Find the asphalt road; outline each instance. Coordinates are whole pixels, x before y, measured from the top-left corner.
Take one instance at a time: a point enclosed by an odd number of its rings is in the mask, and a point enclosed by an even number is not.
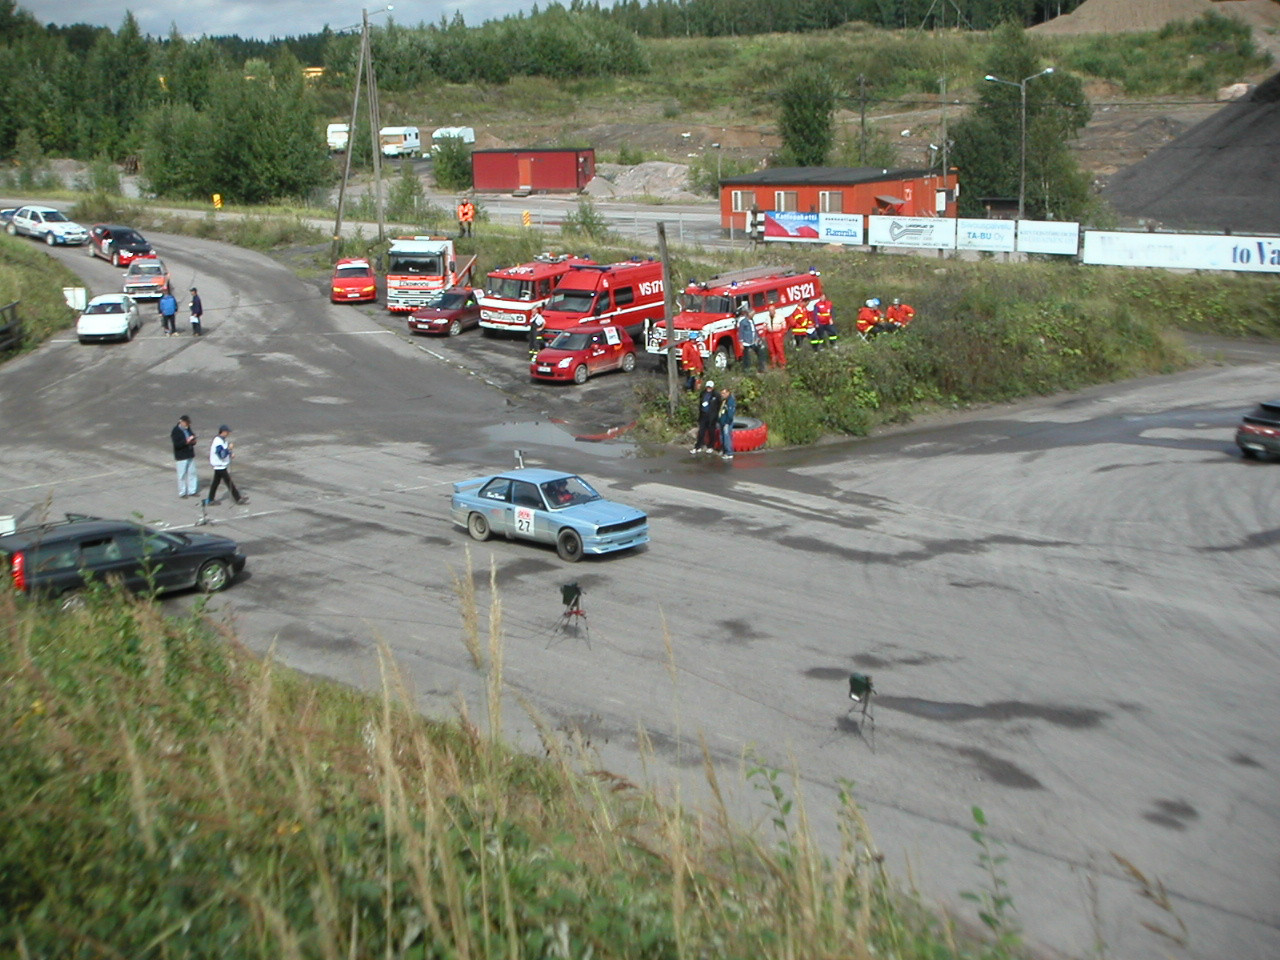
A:
[[[1173,377],[1142,380],[966,414],[868,441],[740,456],[732,463],[573,437],[622,422],[629,377],[609,374],[579,390],[523,383],[519,341],[412,340],[378,311],[330,306],[320,290],[260,255],[197,239],[155,236],[180,285],[200,284],[207,336],[162,338],[153,316],[133,344],[81,346],[68,336],[5,365],[0,375],[0,513],[85,511],[181,526],[194,522],[198,508],[177,498],[167,436],[178,414],[191,413],[204,450],[220,422],[234,427],[237,479],[252,503],[212,507],[213,529],[243,542],[249,572],[213,604],[248,646],[308,672],[370,687],[378,682],[377,645],[388,646],[424,711],[484,716],[482,686],[464,650],[454,581],[471,561],[485,612],[491,569],[500,593],[508,690],[505,735],[536,750],[538,738],[517,697],[558,730],[581,733],[610,768],[696,802],[706,797],[699,740],[703,738],[738,811],[770,830],[761,794],[735,778],[746,754],[795,772],[812,820],[834,854],[838,781],[849,779],[894,873],[973,918],[957,894],[986,887],[969,834],[971,806],[981,807],[1008,855],[1007,873],[1018,914],[1034,942],[1078,956],[1273,959],[1280,948],[1280,749],[1277,745],[1277,465],[1243,462],[1231,446],[1233,425],[1251,401],[1274,394],[1280,359],[1270,349]],[[566,567],[548,549],[505,543],[473,544],[447,520],[449,483],[510,465],[517,446],[530,462],[581,471],[610,495],[650,511],[653,542],[644,552]],[[591,638],[552,635],[561,611],[559,586],[573,578],[583,585]],[[871,672],[878,689],[874,737],[847,716],[849,671]],[[120,272],[78,250],[55,250],[99,292],[113,289]],[[1144,901],[1112,853],[1167,886],[1175,919]],[[1189,946],[1183,952],[1142,924],[1176,930],[1183,922]],[[642,725],[653,755],[636,749]]]

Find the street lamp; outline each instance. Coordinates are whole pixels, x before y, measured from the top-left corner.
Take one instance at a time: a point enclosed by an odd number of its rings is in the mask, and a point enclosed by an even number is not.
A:
[[[1026,159],[1026,87],[1028,82],[1039,77],[1053,73],[1054,67],[1048,67],[1043,70],[1023,79],[1019,82],[1014,82],[1001,79],[989,74],[984,77],[985,81],[1017,87],[1020,91],[1020,165],[1018,207],[1017,220],[1023,219],[1025,211]]]

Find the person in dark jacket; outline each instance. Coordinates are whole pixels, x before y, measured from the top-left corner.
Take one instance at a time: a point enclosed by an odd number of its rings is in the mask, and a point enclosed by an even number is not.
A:
[[[201,299],[196,288],[192,287],[190,290],[191,298],[189,307],[190,313],[192,331],[194,335],[199,336],[202,334],[202,319],[203,309]]]
[[[721,390],[718,419],[721,435],[721,455],[723,460],[730,460],[734,459],[733,450],[733,432],[736,415],[736,400],[731,391],[727,387]]]
[[[744,370],[750,370],[753,355],[758,372],[763,372],[765,367],[764,352],[764,346],[756,326],[754,318],[749,308],[744,304],[739,309],[736,324],[736,329],[739,342],[742,348],[742,361]]]
[[[714,452],[718,428],[718,418],[720,407],[720,397],[716,394],[714,381],[708,379],[699,398],[698,428],[696,442],[690,453]]]
[[[192,429],[190,416],[183,414],[171,432],[171,438],[177,474],[179,498],[184,498],[196,495],[198,490],[198,472],[195,461],[195,448],[197,438]]]

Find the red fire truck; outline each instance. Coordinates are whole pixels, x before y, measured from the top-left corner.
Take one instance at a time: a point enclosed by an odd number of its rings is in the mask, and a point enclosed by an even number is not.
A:
[[[800,272],[787,268],[762,266],[714,276],[706,281],[691,281],[681,296],[680,309],[673,321],[677,342],[701,334],[700,349],[710,368],[722,370],[743,353],[736,332],[736,310],[746,303],[762,336],[770,305],[775,306],[778,314],[787,319],[799,303],[810,309],[823,294],[820,276],[815,272]],[[652,354],[666,355],[668,347],[666,321],[659,321],[649,326],[646,338],[646,351]]]
[[[548,334],[561,330],[573,330],[584,324],[603,326],[615,325],[625,328],[634,338],[649,323],[664,316],[664,293],[661,261],[635,258],[629,261],[602,265],[579,265],[572,268],[560,281],[543,311]]]
[[[511,267],[495,269],[488,274],[484,295],[480,297],[480,326],[491,330],[527,332],[533,311],[545,306],[560,279],[574,267],[595,264],[594,260],[583,257],[545,253],[539,255],[531,262]]]
[[[477,261],[475,255],[460,265],[457,260],[452,239],[427,236],[412,236],[394,238],[389,248],[386,287],[387,308],[391,312],[408,312],[431,305],[444,291],[453,287],[470,285],[470,275]]]

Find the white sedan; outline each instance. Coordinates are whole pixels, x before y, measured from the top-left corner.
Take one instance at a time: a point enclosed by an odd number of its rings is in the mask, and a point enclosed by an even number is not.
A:
[[[77,323],[77,337],[81,343],[102,340],[130,341],[142,324],[137,304],[132,297],[122,294],[109,294],[95,297],[87,305]]]
[[[85,227],[68,219],[63,213],[51,207],[28,205],[18,209],[9,221],[6,229],[11,236],[26,235],[45,242],[51,246],[58,244],[83,244],[88,242],[89,234]]]

